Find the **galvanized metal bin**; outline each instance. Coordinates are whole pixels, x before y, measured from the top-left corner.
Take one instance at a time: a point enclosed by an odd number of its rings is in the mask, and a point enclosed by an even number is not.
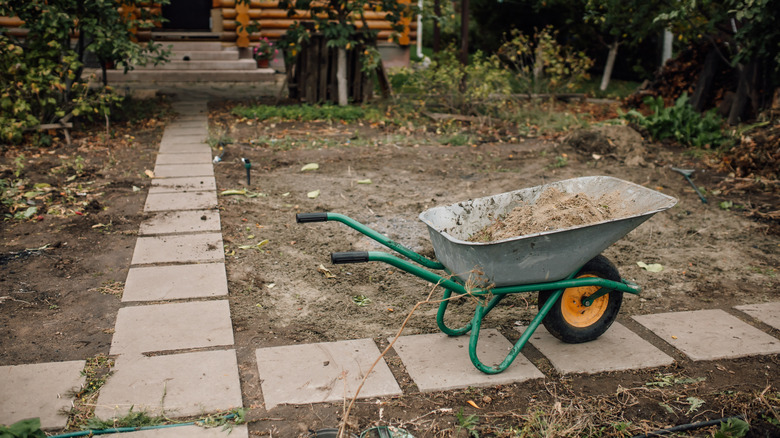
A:
[[[606,176],[576,178],[429,209],[420,214],[419,218],[427,225],[436,257],[449,271],[465,282],[471,277],[481,285],[492,284],[496,287],[553,281],[564,279],[591,259],[656,213],[670,208],[678,202],[675,198],[630,182]],[[595,199],[609,193],[619,194],[610,206],[627,213],[622,217],[588,225],[548,231],[484,243],[466,241],[469,237],[523,203],[534,204],[540,195],[551,186],[568,193],[583,193]],[[474,272],[481,272],[481,278],[474,277]]]

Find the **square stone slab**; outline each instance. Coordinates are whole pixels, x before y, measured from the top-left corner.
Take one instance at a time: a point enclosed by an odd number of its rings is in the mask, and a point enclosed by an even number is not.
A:
[[[151,186],[149,190],[149,194],[156,193],[182,193],[196,191],[205,191],[216,190],[216,184],[214,176],[210,177],[184,177],[162,178],[155,178],[151,180]]]
[[[183,133],[187,131],[185,130],[178,129],[179,134],[169,134],[166,128],[166,132],[163,135],[161,139],[161,143],[168,144],[198,143],[207,143],[208,135],[204,135],[200,133],[196,132],[191,132]]]
[[[180,143],[171,143],[161,142],[159,149],[159,153],[177,153],[182,154],[197,153],[210,152],[211,148],[207,144],[202,142]]]
[[[259,374],[266,410],[281,404],[302,404],[339,401],[353,397],[358,386],[371,365],[381,353],[371,339],[358,339],[345,341],[263,348],[256,351]],[[401,391],[385,361],[381,360],[374,369],[361,390],[359,397],[364,398],[400,395]]]
[[[243,424],[241,425],[236,425],[231,428],[226,430],[222,427],[214,427],[208,428],[195,425],[188,426],[170,427],[159,429],[153,429],[123,433],[101,435],[102,437],[123,438],[249,438],[247,426]]]
[[[144,212],[154,212],[178,210],[193,210],[216,209],[218,205],[216,192],[210,191],[198,191],[200,192],[180,193],[152,193],[148,194],[144,208]]]
[[[192,210],[190,211],[174,211],[154,213],[151,217],[140,224],[139,235],[169,234],[176,233],[188,233],[208,231],[221,231],[220,218],[218,210]]]
[[[129,269],[122,298],[122,302],[145,301],[158,301],[218,296],[226,296],[228,293],[225,267],[223,263],[207,263],[209,264],[180,265],[145,267],[136,267]]]
[[[204,152],[181,154],[158,154],[156,160],[155,166],[166,165],[200,164],[211,164],[213,159],[211,152],[202,151]]]
[[[195,425],[188,426],[168,427],[160,429],[153,429],[123,433],[101,435],[102,437],[121,438],[221,438],[249,438],[247,426],[243,424],[241,425],[236,425],[229,429],[225,429],[222,427],[212,427],[208,428]]]
[[[61,411],[70,409],[74,391],[78,391],[85,382],[85,377],[80,374],[85,365],[85,361],[78,361],[58,362],[8,366],[0,366],[0,424],[9,425],[24,419],[39,417],[42,429],[60,429],[66,427],[67,415],[61,415]]]
[[[450,337],[442,333],[418,335],[403,336],[398,339],[393,347],[406,367],[409,374],[422,392],[446,390],[469,387],[488,386],[518,382],[545,377],[545,376],[520,353],[513,362],[503,373],[489,375],[477,370],[469,358],[469,336]],[[476,348],[480,361],[487,365],[493,365],[501,362],[513,345],[495,329],[480,330],[480,338]]]
[[[204,119],[198,120],[194,119],[185,123],[174,123],[166,126],[163,136],[177,136],[198,135],[206,139],[209,135],[207,126],[208,122]]]
[[[194,164],[157,164],[154,169],[155,178],[186,177],[193,177],[214,176],[213,164],[209,162],[208,163]]]
[[[121,308],[118,312],[110,350],[110,354],[137,354],[184,349],[232,345],[234,341],[228,300],[219,300],[137,306]]]
[[[567,344],[554,337],[542,326],[538,327],[529,341],[548,359],[560,374],[584,373],[590,374],[601,372],[648,368],[670,365],[674,362],[672,358],[619,323],[615,322],[606,332],[597,339],[591,342],[576,344]]]
[[[736,306],[735,308],[768,325],[780,331],[780,302],[772,302],[774,303],[769,303],[746,305]]]
[[[711,360],[780,353],[780,340],[773,337],[755,328],[722,310],[715,309],[634,316],[635,320],[694,360]]]
[[[243,406],[235,350],[219,351],[195,352],[152,357],[134,356],[121,356],[117,359],[114,371],[100,391],[95,412],[98,418],[107,419],[126,415],[132,406],[133,412],[145,411],[151,415],[165,414],[171,417],[195,416],[228,410]]]
[[[141,264],[171,263],[219,262],[224,262],[224,250],[221,233],[200,234],[177,236],[138,237],[131,264],[136,265]]]

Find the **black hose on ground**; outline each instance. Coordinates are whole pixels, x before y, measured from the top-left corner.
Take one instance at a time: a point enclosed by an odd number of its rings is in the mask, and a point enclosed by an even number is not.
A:
[[[726,417],[718,419],[701,422],[680,425],[647,433],[642,435],[636,435],[630,438],[647,438],[659,436],[677,432],[682,432],[715,425],[734,419],[744,420],[744,415],[737,415],[739,416]]]

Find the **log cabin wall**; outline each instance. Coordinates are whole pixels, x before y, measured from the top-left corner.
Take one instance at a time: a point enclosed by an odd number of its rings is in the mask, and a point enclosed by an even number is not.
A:
[[[220,24],[212,27],[218,31],[220,41],[232,43],[239,47],[249,47],[251,43],[265,37],[271,40],[277,40],[286,32],[290,25],[298,21],[311,21],[311,12],[301,11],[291,17],[287,15],[287,10],[279,8],[278,0],[251,0],[249,4],[237,4],[237,0],[212,0],[213,16],[219,19]],[[366,10],[365,17],[369,28],[378,31],[378,41],[389,40],[393,33],[390,22],[384,19],[386,13]],[[24,22],[16,17],[0,17],[0,27],[5,27],[8,34],[13,36],[22,37],[27,34],[27,30],[23,28]],[[402,46],[408,45],[411,39],[416,38],[416,21],[408,17],[402,21],[406,29],[400,36],[399,41]],[[119,10],[122,16],[138,18],[140,14],[136,7],[122,5]],[[161,16],[161,8],[159,4],[148,2],[140,6],[157,16]],[[241,24],[247,25],[251,22],[256,22],[261,30],[250,35],[241,29]],[[151,30],[139,30],[134,32],[140,42],[151,39]],[[156,20],[154,27],[159,28],[163,25]],[[399,2],[410,3],[410,0],[399,0]],[[356,24],[359,28],[363,25],[357,20]]]
[[[273,40],[279,39],[287,31],[291,24],[300,21],[311,21],[311,13],[307,11],[301,11],[290,17],[287,10],[279,8],[279,2],[275,0],[251,0],[249,5],[237,5],[235,0],[213,0],[214,8],[219,9],[221,13],[221,25],[222,31],[220,37],[221,41],[234,41],[240,47],[248,47],[252,41],[257,41],[263,37]],[[378,40],[388,40],[392,34],[391,23],[384,19],[386,14],[384,12],[366,11],[365,16],[369,29],[378,30]],[[411,38],[416,38],[416,22],[410,18],[405,19],[406,31],[400,36],[400,45],[408,45]],[[260,30],[250,35],[240,31],[242,22],[247,24],[251,22],[256,22]],[[408,4],[410,0],[398,0]],[[362,27],[362,23],[357,22],[358,28]]]

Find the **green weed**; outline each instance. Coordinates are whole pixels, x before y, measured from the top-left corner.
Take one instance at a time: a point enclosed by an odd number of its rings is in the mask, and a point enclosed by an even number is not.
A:
[[[465,416],[463,412],[463,407],[456,414],[457,422],[458,420],[457,430],[466,430],[471,437],[475,438],[479,438],[479,434],[476,429],[479,422],[479,419],[476,414]]]
[[[621,117],[630,122],[635,123],[646,129],[655,140],[672,139],[682,144],[699,148],[716,148],[726,144],[730,138],[724,134],[722,127],[723,121],[714,110],[701,114],[690,105],[688,95],[685,93],[676,100],[675,104],[669,107],[665,107],[663,99],[659,97],[648,97],[643,101],[651,110],[652,114],[645,116],[633,109],[627,113],[620,113]]]
[[[745,437],[750,428],[747,422],[737,418],[732,418],[725,422],[721,422],[719,429],[714,435],[714,438],[740,438]]]

